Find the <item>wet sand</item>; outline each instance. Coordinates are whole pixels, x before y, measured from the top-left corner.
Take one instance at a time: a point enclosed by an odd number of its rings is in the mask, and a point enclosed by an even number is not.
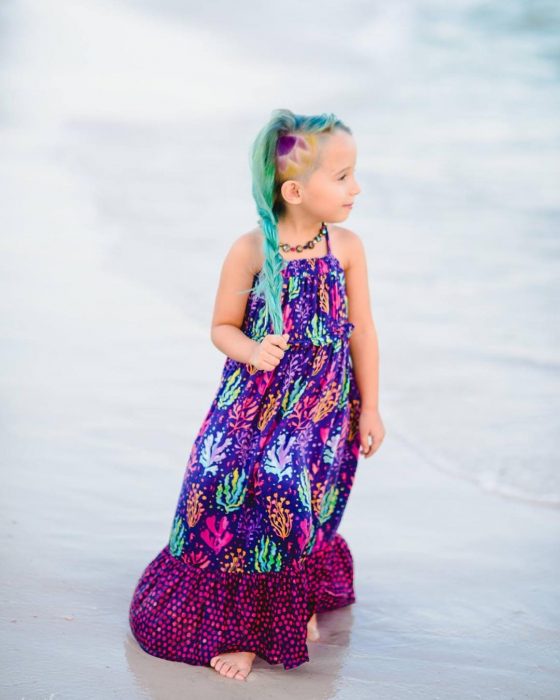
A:
[[[67,460],[54,482],[46,477],[50,463],[17,464],[23,483],[11,485],[11,505],[3,507],[8,558],[3,567],[2,593],[10,611],[4,621],[2,698],[140,698],[227,697],[280,698],[291,692],[316,699],[339,698],[551,698],[557,697],[559,605],[557,557],[558,513],[483,493],[473,485],[434,470],[391,434],[391,420],[383,449],[371,460],[362,459],[341,532],[351,544],[355,565],[357,602],[352,606],[319,616],[320,642],[309,644],[311,662],[289,671],[258,659],[246,684],[221,678],[213,670],[157,659],[140,650],[127,627],[126,611],[136,576],[164,541],[181,471],[143,466],[124,474],[123,465],[105,465],[98,459]],[[116,429],[110,442],[120,442]],[[84,487],[91,480],[98,488]]]

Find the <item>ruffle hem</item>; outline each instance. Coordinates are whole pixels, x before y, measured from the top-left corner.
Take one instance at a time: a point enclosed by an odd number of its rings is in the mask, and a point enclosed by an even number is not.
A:
[[[307,644],[307,622],[313,613],[328,611],[355,603],[353,579],[353,559],[347,543],[338,532],[331,541],[323,540],[315,552],[278,572],[242,574],[208,570],[193,565],[173,556],[167,544],[145,569],[135,588],[129,610],[129,621],[132,632],[142,649],[153,656],[194,665],[210,665],[211,658],[221,653],[237,651],[252,651],[270,664],[282,663],[285,669],[294,668],[309,660]]]

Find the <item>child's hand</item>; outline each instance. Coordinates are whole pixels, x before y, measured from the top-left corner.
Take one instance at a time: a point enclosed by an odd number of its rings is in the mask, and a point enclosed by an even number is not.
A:
[[[380,446],[385,436],[385,430],[378,411],[374,409],[362,409],[359,421],[360,445],[361,445],[360,452],[367,458],[373,455]]]
[[[249,364],[253,365],[257,370],[271,371],[277,366],[284,355],[286,350],[289,346],[288,342],[289,334],[284,334],[280,335],[274,334],[268,334],[259,342],[257,342],[256,346],[249,360]]]

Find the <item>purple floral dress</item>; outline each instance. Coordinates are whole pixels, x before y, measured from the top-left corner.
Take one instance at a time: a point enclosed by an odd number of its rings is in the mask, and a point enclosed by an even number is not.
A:
[[[350,494],[358,460],[360,399],[349,350],[349,338],[354,326],[349,321],[344,269],[331,251],[328,231],[326,256],[289,260],[282,271],[284,332],[290,334],[289,347],[275,370],[263,371],[227,357],[215,397],[197,435],[188,460],[168,543],[145,569],[136,586],[130,607],[129,620],[134,636],[145,651],[161,658],[208,666],[212,657],[226,651],[253,651],[271,664],[281,663],[289,670],[309,660],[306,638],[308,618],[313,614],[355,603],[352,557],[347,543],[337,531]],[[248,336],[258,341],[274,330],[264,322],[264,300],[250,293],[242,326]]]

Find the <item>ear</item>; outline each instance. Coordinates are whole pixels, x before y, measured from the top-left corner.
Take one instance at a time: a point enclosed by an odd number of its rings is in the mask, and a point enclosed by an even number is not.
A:
[[[293,204],[297,204],[301,202],[302,194],[302,188],[301,183],[294,180],[287,180],[281,185],[280,191],[284,200],[288,203]]]

